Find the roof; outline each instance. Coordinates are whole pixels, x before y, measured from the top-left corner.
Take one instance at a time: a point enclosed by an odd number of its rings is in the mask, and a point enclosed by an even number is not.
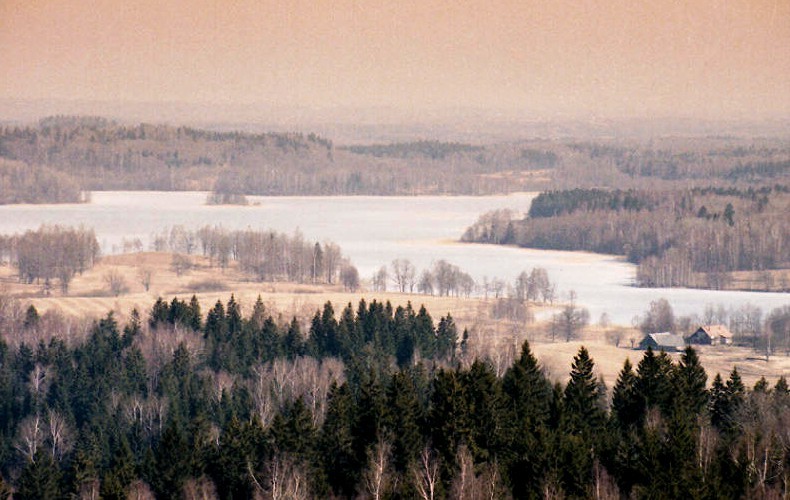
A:
[[[726,326],[718,324],[714,325],[706,325],[699,327],[704,331],[712,338],[717,337],[732,338],[733,335]]]
[[[661,348],[665,347],[670,348],[668,347],[679,349],[685,347],[685,342],[683,338],[679,335],[672,334],[668,332],[663,332],[659,333],[654,333],[646,335],[650,338]]]

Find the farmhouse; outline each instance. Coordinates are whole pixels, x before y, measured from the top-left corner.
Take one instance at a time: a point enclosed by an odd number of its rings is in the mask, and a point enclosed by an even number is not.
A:
[[[727,327],[723,325],[706,325],[700,327],[686,339],[687,343],[699,345],[725,345],[732,344],[733,336]]]
[[[684,350],[685,342],[681,336],[666,332],[648,334],[640,343],[638,349],[647,349],[649,346],[655,350],[662,350],[668,352]]]

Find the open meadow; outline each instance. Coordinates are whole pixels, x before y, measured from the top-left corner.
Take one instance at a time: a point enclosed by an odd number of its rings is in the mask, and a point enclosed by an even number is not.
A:
[[[297,317],[306,329],[312,316],[329,300],[337,313],[348,304],[357,305],[361,299],[388,301],[395,307],[411,302],[416,309],[423,304],[435,320],[450,312],[461,331],[469,329],[471,353],[490,357],[503,366],[508,366],[524,340],[528,340],[545,371],[553,379],[566,382],[573,357],[582,345],[587,348],[595,361],[597,374],[602,376],[609,387],[613,385],[627,357],[636,366],[643,352],[629,347],[638,344],[643,334],[636,329],[619,326],[604,328],[597,325],[588,326],[574,339],[551,338],[548,321],[519,322],[495,316],[492,311],[495,300],[476,297],[445,297],[393,292],[348,291],[340,285],[319,285],[278,282],[266,283],[252,281],[232,265],[222,271],[210,266],[206,258],[189,256],[189,263],[177,265],[173,253],[141,252],[103,257],[95,267],[74,278],[66,296],[56,287],[47,290],[40,284],[21,284],[11,266],[0,266],[0,283],[5,292],[20,299],[24,305],[33,304],[40,313],[53,310],[72,317],[96,319],[111,311],[124,320],[135,307],[145,317],[158,297],[188,300],[195,294],[205,312],[219,300],[225,302],[233,294],[246,315],[259,295],[269,312],[282,321]],[[790,376],[790,356],[776,355],[767,360],[750,348],[733,346],[697,346],[710,383],[717,372],[726,376],[735,366],[749,387],[764,375],[772,383],[781,376]],[[559,309],[559,303],[552,306],[532,305],[529,312],[540,318],[546,318]]]

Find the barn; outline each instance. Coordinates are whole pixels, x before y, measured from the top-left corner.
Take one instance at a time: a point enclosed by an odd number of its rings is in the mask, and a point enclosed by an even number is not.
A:
[[[666,352],[681,351],[685,348],[685,341],[681,336],[666,332],[657,333],[647,334],[643,340],[639,343],[639,349],[645,350],[649,347],[655,350],[662,350]]]
[[[686,343],[697,345],[727,345],[732,344],[733,336],[727,327],[723,325],[705,325],[700,327],[686,339]]]

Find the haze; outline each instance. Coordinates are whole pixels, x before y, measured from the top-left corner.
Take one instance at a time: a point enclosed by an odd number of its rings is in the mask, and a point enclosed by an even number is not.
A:
[[[541,118],[580,118],[689,117],[709,119],[788,118],[790,109],[790,0],[709,0],[634,2],[630,0],[486,1],[304,1],[141,0],[127,3],[113,0],[73,1],[2,0],[0,7],[0,99],[166,103],[171,102],[234,106],[257,105],[322,109],[371,108],[418,114],[439,109],[482,109]]]

